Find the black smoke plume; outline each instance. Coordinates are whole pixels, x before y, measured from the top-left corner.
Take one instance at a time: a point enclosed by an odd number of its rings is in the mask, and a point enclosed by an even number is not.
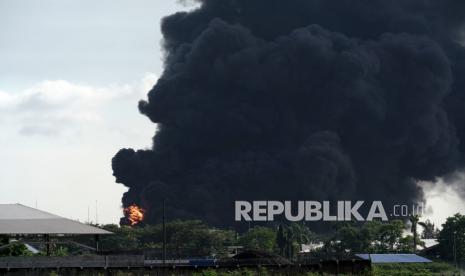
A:
[[[123,206],[135,203],[147,208],[147,222],[160,222],[162,201],[166,197],[168,218],[200,218],[214,225],[224,226],[233,224],[233,201],[238,200],[382,200],[387,204],[407,204],[423,199],[422,190],[416,184],[418,180],[433,180],[462,168],[465,150],[465,0],[202,0],[198,9],[167,16],[162,23],[166,56],[164,73],[148,95],[148,100],[139,102],[139,110],[158,126],[151,150],[122,149],[113,159],[113,170],[116,181],[130,188],[123,198]]]

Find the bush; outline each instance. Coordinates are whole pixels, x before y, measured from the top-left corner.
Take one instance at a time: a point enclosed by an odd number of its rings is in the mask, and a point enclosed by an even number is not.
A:
[[[0,256],[31,256],[33,255],[27,248],[24,244],[18,243],[14,243],[9,246],[10,247],[5,248],[0,251]]]

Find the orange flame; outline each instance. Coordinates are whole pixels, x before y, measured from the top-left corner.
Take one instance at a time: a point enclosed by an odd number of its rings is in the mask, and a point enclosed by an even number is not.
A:
[[[140,207],[135,204],[133,204],[128,207],[123,209],[124,214],[128,219],[131,226],[138,224],[143,221],[145,214],[146,210]]]

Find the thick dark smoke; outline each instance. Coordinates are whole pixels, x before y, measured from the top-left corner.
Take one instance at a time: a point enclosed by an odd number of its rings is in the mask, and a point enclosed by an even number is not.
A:
[[[159,126],[151,150],[122,149],[113,159],[113,170],[117,181],[130,188],[123,198],[123,206],[135,203],[143,205],[148,211],[148,222],[159,222],[162,198],[167,198],[168,216],[172,218],[199,218],[218,226],[233,225],[233,201],[238,200],[382,200],[387,204],[408,204],[423,198],[422,190],[415,184],[419,180],[433,180],[462,168],[465,150],[465,50],[465,0],[203,0],[195,11],[174,14],[164,19],[162,25],[166,58],[164,73],[148,95],[148,100],[139,102],[139,110]]]

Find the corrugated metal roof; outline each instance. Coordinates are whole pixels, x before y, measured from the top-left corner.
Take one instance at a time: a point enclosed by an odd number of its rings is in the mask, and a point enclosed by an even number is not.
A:
[[[0,234],[84,234],[82,235],[91,234],[95,235],[108,234],[112,234],[111,232],[75,221],[19,204],[0,204]]]
[[[421,239],[421,240],[424,244],[423,248],[429,248],[434,246],[440,243],[436,240],[438,239]]]
[[[432,261],[423,257],[419,256],[415,254],[354,254],[358,257],[365,260],[370,260],[371,258],[372,263],[428,263],[432,262]]]

